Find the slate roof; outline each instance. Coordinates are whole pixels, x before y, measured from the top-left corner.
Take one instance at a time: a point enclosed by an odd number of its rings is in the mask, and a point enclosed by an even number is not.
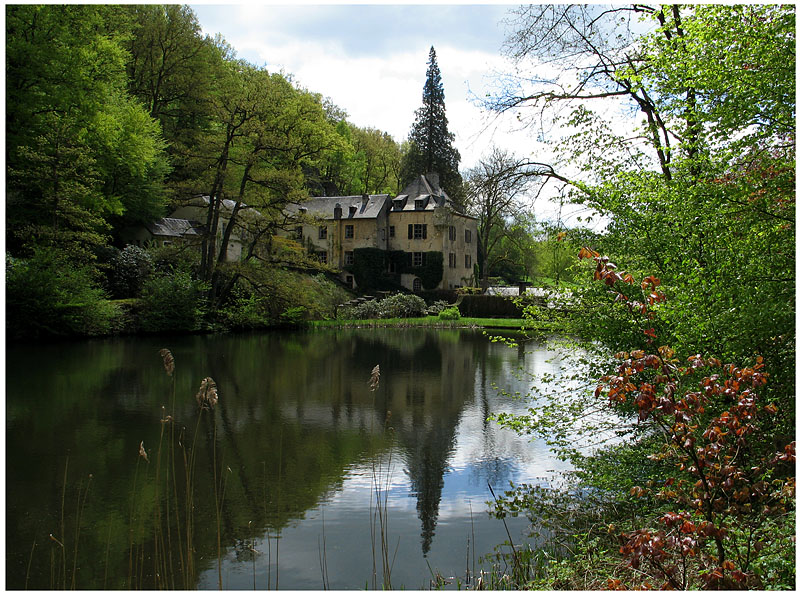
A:
[[[298,205],[291,205],[290,209],[294,214],[305,209],[307,215],[324,219],[333,219],[337,204],[342,210],[341,219],[375,219],[380,213],[389,197],[388,193],[377,195],[367,195],[323,197],[315,197]]]
[[[432,176],[420,175],[408,185],[403,190],[393,201],[393,210],[412,211],[433,211],[435,208],[445,206],[454,206],[448,195],[438,184],[438,176]],[[421,209],[417,205],[417,201],[421,201]],[[403,208],[397,208],[401,203]]]
[[[393,198],[389,194],[369,195],[318,197],[314,197],[302,203],[292,205],[287,209],[293,214],[305,210],[307,215],[323,219],[333,219],[336,206],[340,206],[342,210],[341,219],[376,219],[388,201],[390,211],[433,211],[438,207],[447,206],[456,209],[455,205],[446,193],[438,184],[437,175],[430,176],[420,175],[404,189],[400,194]],[[422,201],[418,209],[417,200]]]
[[[200,222],[174,218],[163,218],[145,225],[145,226],[152,235],[156,236],[179,237],[185,237],[192,236],[199,237],[202,233],[202,225]]]

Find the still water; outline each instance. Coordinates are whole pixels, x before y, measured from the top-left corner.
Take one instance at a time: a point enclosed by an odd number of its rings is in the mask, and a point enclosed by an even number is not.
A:
[[[504,525],[487,514],[490,484],[498,494],[513,483],[540,481],[562,467],[545,446],[486,421],[491,412],[524,410],[525,404],[500,395],[497,388],[527,393],[531,380],[517,373],[557,373],[562,363],[556,353],[534,343],[518,349],[490,342],[481,330],[364,329],[212,336],[100,340],[71,344],[8,347],[6,363],[6,587],[105,589],[155,588],[246,589],[364,589],[390,583],[393,589],[427,589],[435,574],[464,581],[481,567],[481,558],[508,539]],[[194,396],[206,375],[215,380],[220,397],[214,412],[199,412]],[[509,519],[510,534],[517,545],[525,540],[526,519]],[[166,375],[158,350],[169,347],[175,359],[174,377]],[[370,372],[378,364],[381,372],[378,390],[370,392]],[[186,458],[194,456],[189,491]],[[191,555],[185,543],[187,529],[193,533]]]

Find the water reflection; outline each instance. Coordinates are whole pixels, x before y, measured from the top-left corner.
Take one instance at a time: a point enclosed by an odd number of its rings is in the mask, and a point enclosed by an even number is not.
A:
[[[161,416],[170,411],[183,445],[191,445],[196,456],[194,534],[197,587],[214,589],[218,586],[216,497],[224,481],[225,497],[219,524],[223,545],[223,586],[230,588],[321,588],[320,557],[326,558],[331,588],[364,588],[372,574],[374,540],[369,533],[376,481],[384,489],[396,557],[392,584],[422,588],[428,565],[452,573],[464,572],[464,549],[486,553],[506,539],[504,527],[486,517],[487,483],[502,489],[511,481],[532,481],[557,465],[544,447],[501,430],[485,419],[497,408],[523,408],[498,397],[495,384],[512,391],[527,390],[526,380],[513,377],[515,368],[542,369],[553,354],[540,349],[531,354],[490,343],[480,332],[375,329],[339,331],[97,341],[60,346],[12,347],[7,353],[7,584],[11,588],[53,588],[72,575],[71,568],[54,568],[52,535],[75,534],[80,513],[80,545],[74,558],[78,588],[152,588],[156,583],[148,566],[132,572],[131,551],[149,552],[153,545],[150,524],[156,467],[137,458],[140,441],[154,458],[161,440]],[[199,416],[193,395],[203,376],[215,378],[221,398],[214,414]],[[167,345],[176,359],[175,404],[171,403],[172,381],[161,368],[157,350]],[[379,390],[370,393],[367,380],[376,363],[382,371]],[[184,564],[178,547],[169,551],[174,569]],[[171,587],[184,588],[176,569]]]

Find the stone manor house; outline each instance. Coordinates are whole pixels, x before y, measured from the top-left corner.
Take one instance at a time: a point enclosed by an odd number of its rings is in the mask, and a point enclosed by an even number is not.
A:
[[[443,274],[436,289],[451,289],[474,284],[474,266],[477,261],[477,219],[460,211],[439,184],[438,175],[428,174],[419,176],[396,197],[387,194],[350,196],[314,197],[299,204],[290,205],[287,211],[299,221],[293,234],[322,262],[339,271],[340,279],[352,287],[357,286],[352,270],[360,249],[374,249],[394,254],[403,253],[402,268],[392,271],[398,262],[387,258],[387,273],[398,274],[401,286],[416,292],[423,290],[422,272],[432,255],[441,254]],[[202,236],[208,197],[201,197],[175,211],[172,216],[128,232],[122,239],[136,245],[186,243],[197,243]],[[227,255],[228,260],[235,261],[242,257],[242,244],[238,235],[233,232]],[[223,201],[223,216],[233,208],[232,201]],[[227,223],[224,219],[220,227],[220,237]],[[250,217],[258,214],[249,208]]]

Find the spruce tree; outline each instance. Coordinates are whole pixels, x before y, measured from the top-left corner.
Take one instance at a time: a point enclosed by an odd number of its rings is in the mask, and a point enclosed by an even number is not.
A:
[[[423,104],[415,113],[416,119],[409,134],[409,150],[404,158],[402,171],[403,185],[410,183],[419,175],[434,172],[439,174],[440,185],[454,200],[459,201],[462,195],[462,179],[458,169],[460,154],[453,145],[454,134],[449,132],[445,108],[444,92],[434,46],[430,50],[425,84],[423,90]]]

